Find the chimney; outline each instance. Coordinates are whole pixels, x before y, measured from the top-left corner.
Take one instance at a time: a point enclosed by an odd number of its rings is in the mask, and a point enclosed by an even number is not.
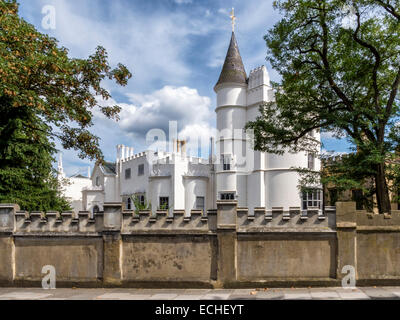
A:
[[[121,161],[125,160],[125,151],[126,147],[123,145],[121,145]]]
[[[210,137],[210,142],[209,157],[209,164],[212,164],[213,163],[214,151],[214,138],[212,137]]]

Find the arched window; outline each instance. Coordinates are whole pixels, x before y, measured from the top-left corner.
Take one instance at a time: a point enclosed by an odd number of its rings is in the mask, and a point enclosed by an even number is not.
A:
[[[308,155],[308,169],[313,170],[315,170],[315,158],[314,154],[310,153]]]
[[[127,200],[126,204],[126,208],[127,210],[131,210],[132,208],[132,201],[130,197],[128,197]]]
[[[92,213],[90,218],[93,219],[94,219],[95,215],[100,212],[100,210],[99,206],[95,205],[92,210]]]
[[[100,186],[100,178],[98,175],[96,178],[96,186]]]

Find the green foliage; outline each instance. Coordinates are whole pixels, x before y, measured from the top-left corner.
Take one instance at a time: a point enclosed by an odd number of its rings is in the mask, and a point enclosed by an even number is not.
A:
[[[398,91],[400,82],[400,1],[358,0],[275,0],[275,6],[284,16],[265,37],[269,51],[267,57],[273,68],[279,72],[282,77],[282,82],[273,84],[276,90],[276,103],[269,103],[260,107],[261,116],[255,121],[249,123],[247,127],[254,130],[257,150],[280,153],[284,150],[296,151],[317,152],[320,144],[309,133],[321,127],[322,132],[329,132],[338,137],[345,137],[354,147],[353,153],[337,164],[332,163],[322,178],[325,183],[329,181],[337,184],[339,188],[362,187],[371,179],[376,183],[373,191],[377,194],[379,212],[390,212],[388,177],[388,170],[399,172],[398,164],[388,168],[387,162],[400,145],[400,108]],[[346,27],[344,21],[353,19],[353,27]]]
[[[95,159],[102,161],[103,157],[98,142],[98,138],[88,130],[93,124],[93,110],[97,107],[107,118],[118,119],[119,106],[100,107],[97,102],[98,98],[106,100],[110,98],[110,93],[101,86],[101,82],[105,79],[115,80],[119,85],[126,85],[131,75],[124,65],[112,70],[107,61],[107,54],[104,48],[98,47],[95,53],[87,59],[75,59],[68,57],[68,49],[58,46],[57,40],[39,32],[31,25],[18,16],[18,5],[15,0],[0,0],[0,202],[16,202],[27,210],[63,210],[68,208],[68,203],[58,194],[59,186],[52,167],[53,157],[56,151],[54,141],[58,138],[64,148],[77,150],[81,158]]]
[[[88,128],[92,126],[93,109],[98,108],[107,118],[118,119],[119,106],[101,107],[97,101],[99,97],[106,100],[111,97],[109,92],[101,86],[101,82],[105,79],[115,80],[119,85],[126,85],[131,75],[125,66],[120,64],[117,69],[111,69],[107,61],[107,53],[104,48],[98,47],[95,53],[87,59],[74,59],[68,57],[68,49],[58,46],[57,40],[39,32],[31,25],[18,16],[18,6],[14,0],[0,0],[0,97],[8,99],[12,108],[27,108],[49,125],[48,131],[52,136],[60,139],[64,148],[79,150],[81,158],[102,159],[102,153],[98,146],[98,138],[89,132]],[[30,124],[36,131],[34,124]]]
[[[14,203],[18,203],[23,209],[31,211],[40,210],[46,211],[53,210],[61,211],[70,209],[69,205],[65,199],[59,194],[59,184],[52,166],[52,155],[55,151],[54,143],[50,143],[46,134],[48,127],[40,118],[23,108],[9,108],[9,102],[2,98],[0,98],[0,148],[0,202]],[[34,130],[24,124],[28,122],[34,123],[39,130]]]
[[[151,210],[151,202],[147,202],[146,198],[144,199],[144,203],[141,203],[140,198],[136,195],[132,195],[131,198],[133,202],[135,209],[135,214],[139,214],[140,211],[149,210]]]

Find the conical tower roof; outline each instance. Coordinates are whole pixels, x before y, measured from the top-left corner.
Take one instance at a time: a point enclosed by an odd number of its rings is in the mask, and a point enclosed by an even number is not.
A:
[[[219,79],[216,85],[216,87],[221,84],[226,83],[231,83],[246,84],[247,78],[245,70],[239,50],[238,46],[234,32],[232,32],[231,40],[225,60]]]

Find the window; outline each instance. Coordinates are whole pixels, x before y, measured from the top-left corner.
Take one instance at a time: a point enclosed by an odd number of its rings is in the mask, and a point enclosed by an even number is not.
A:
[[[165,210],[169,209],[169,197],[160,197],[159,200],[159,207],[161,210]]]
[[[137,197],[137,201],[138,200],[140,205],[143,206],[145,205],[146,200],[144,194],[139,194],[135,197]]]
[[[221,200],[235,200],[235,194],[233,193],[221,193],[220,196]]]
[[[128,197],[126,203],[126,208],[127,210],[131,210],[132,208],[132,201],[130,197]]]
[[[322,201],[321,190],[312,190],[314,191],[307,192],[303,192],[303,197],[302,201],[303,205],[303,210],[305,210],[310,207],[316,207],[320,209],[321,209],[322,203]]]
[[[225,155],[222,157],[223,163],[223,170],[225,171],[229,171],[231,170],[230,155]]]
[[[144,175],[144,164],[140,164],[138,167],[138,176],[140,176]]]
[[[315,170],[315,157],[314,155],[310,153],[309,155],[308,153],[308,169],[313,170]]]
[[[205,197],[196,197],[196,209],[199,210],[203,210],[204,212],[205,206]]]
[[[125,179],[127,180],[131,178],[131,169],[129,168],[130,169],[126,169],[125,172]]]
[[[100,210],[98,206],[96,205],[95,205],[92,210],[92,214],[90,215],[90,219],[94,219],[95,215],[100,212]]]
[[[98,175],[96,178],[96,186],[100,186],[100,178]]]

